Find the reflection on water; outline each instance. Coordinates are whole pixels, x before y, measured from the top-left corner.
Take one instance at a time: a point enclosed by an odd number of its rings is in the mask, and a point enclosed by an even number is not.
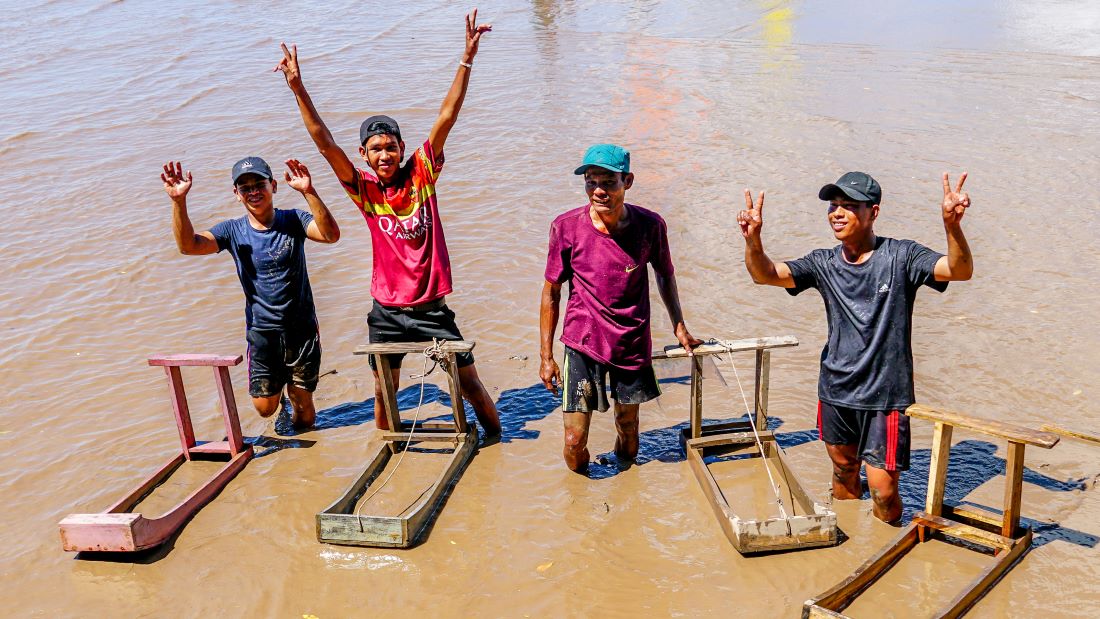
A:
[[[805,598],[826,589],[896,533],[870,519],[868,502],[835,502],[848,544],[746,562],[728,546],[682,457],[677,437],[686,420],[687,386],[670,374],[664,398],[643,408],[640,465],[622,469],[606,454],[615,434],[608,415],[593,421],[594,480],[564,470],[558,400],[537,381],[537,313],[549,221],[586,198],[572,170],[588,143],[616,140],[631,149],[638,178],[628,197],[666,218],[686,318],[695,335],[731,338],[792,333],[802,345],[773,355],[771,410],[778,440],[808,489],[818,494],[829,484],[828,462],[813,430],[815,382],[825,326],[820,300],[751,285],[733,219],[743,187],[768,190],[767,251],[782,260],[832,243],[815,190],[847,169],[866,169],[882,182],[887,196],[876,230],[941,248],[938,174],[968,170],[975,205],[965,223],[977,267],[975,279],[918,302],[914,330],[918,398],[927,403],[1035,427],[1040,419],[1086,430],[1097,425],[1100,276],[1096,191],[1100,177],[1100,4],[1086,0],[864,3],[784,1],[499,0],[480,9],[495,30],[484,40],[438,188],[457,290],[449,299],[465,336],[478,342],[478,371],[502,413],[503,442],[480,449],[439,515],[428,542],[406,552],[319,546],[314,519],[365,467],[374,427],[373,386],[365,360],[351,353],[366,337],[371,259],[367,229],[314,149],[275,65],[280,40],[299,44],[305,81],[337,141],[354,156],[358,123],[371,112],[397,116],[410,143],[427,136],[462,46],[462,6],[451,3],[301,3],[293,13],[230,3],[27,2],[12,5],[0,30],[0,67],[6,103],[0,122],[6,278],[0,293],[0,374],[10,402],[0,420],[0,487],[9,516],[0,532],[6,581],[0,600],[8,614],[148,616],[171,605],[192,614],[347,616],[350,608],[421,614],[566,616],[585,611],[655,616],[728,614],[732,600],[749,616],[794,615]],[[171,238],[170,209],[157,177],[162,162],[180,158],[196,177],[188,211],[200,229],[241,213],[228,182],[228,167],[244,154],[305,161],[344,232],[340,243],[306,250],[325,350],[317,429],[296,433],[282,417],[261,420],[247,405],[245,367],[231,369],[245,432],[268,457],[257,458],[163,550],[129,562],[74,560],[57,549],[56,521],[66,513],[102,509],[179,444],[162,376],[145,365],[147,356],[170,352],[241,353],[244,348],[240,287],[227,256],[180,257]],[[976,607],[980,614],[1075,616],[1100,608],[1092,580],[1100,557],[1095,452],[1069,443],[1028,453],[1023,515],[1037,533],[1037,547]],[[953,454],[948,499],[998,506],[1004,453],[964,435]],[[901,478],[907,513],[923,504],[931,428],[914,422],[913,469]],[[222,434],[214,387],[185,373],[198,436]],[[736,417],[740,397],[709,387],[708,417]],[[443,419],[450,401],[445,389],[428,381],[423,414]],[[667,320],[655,298],[655,345],[673,341]],[[419,383],[404,381],[398,402],[408,412],[419,402]],[[302,207],[294,192],[277,193],[278,208]],[[240,572],[262,564],[265,578],[241,581]]]

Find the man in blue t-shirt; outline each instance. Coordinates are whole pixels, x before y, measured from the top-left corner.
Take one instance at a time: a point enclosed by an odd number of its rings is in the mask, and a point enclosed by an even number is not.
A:
[[[764,192],[755,206],[750,191],[745,190],[746,208],[737,217],[746,245],[745,264],[755,283],[784,287],[792,296],[812,287],[818,289],[825,303],[829,335],[821,356],[818,396],[818,428],[833,464],[832,491],[836,499],[857,499],[861,496],[860,467],[864,464],[875,517],[894,524],[902,515],[902,502],[897,489],[900,472],[909,468],[909,420],[903,411],[914,402],[911,318],[917,290],[923,285],[944,292],[947,282],[969,280],[973,272],[972,256],[960,225],[971,198],[961,190],[967,175],[963,173],[954,189],[944,172],[941,212],[947,238],[948,255],[942,255],[913,241],[878,237],[872,227],[879,214],[882,192],[876,180],[863,172],[850,172],[819,190],[819,199],[830,202],[827,219],[840,246],[817,250],[798,260],[775,263],[764,252],[761,239]]]
[[[187,214],[186,197],[193,183],[190,170],[184,176],[181,163],[172,161],[164,165],[161,177],[166,192],[173,201],[173,229],[179,252],[189,255],[211,254],[226,250],[232,255],[245,296],[246,339],[248,344],[249,391],[256,409],[262,417],[269,417],[279,408],[284,385],[293,407],[293,424],[299,428],[312,427],[316,416],[312,395],[318,381],[321,352],[317,320],[305,261],[304,242],[305,238],[324,243],[335,243],[341,236],[337,224],[313,187],[310,174],[305,165],[294,159],[285,161],[289,171],[283,174],[287,184],[304,196],[310,211],[274,209],[272,200],[278,186],[267,163],[259,157],[246,157],[233,166],[231,175],[236,198],[246,209],[246,216],[221,222],[209,230],[196,233]]]

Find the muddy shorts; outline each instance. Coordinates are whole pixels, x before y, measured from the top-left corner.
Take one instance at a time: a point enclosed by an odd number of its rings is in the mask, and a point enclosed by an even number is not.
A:
[[[318,329],[315,325],[306,323],[306,328],[289,328],[281,330],[248,329],[246,336],[248,347],[249,393],[252,397],[269,397],[280,393],[285,385],[289,383],[310,392],[314,391],[318,382],[321,357],[321,347]]]
[[[818,401],[818,425],[820,438],[826,443],[836,445],[858,445],[857,453],[860,459],[874,467],[889,471],[909,470],[910,461],[910,434],[909,417],[898,410],[884,411],[869,411],[837,406]]]
[[[441,299],[435,302],[431,302],[410,308],[401,308],[382,305],[375,301],[367,319],[368,325],[368,341],[373,343],[416,342],[430,342],[434,339],[457,341],[463,339],[455,321],[455,314]],[[474,361],[473,353],[458,353],[455,358],[459,368],[472,365]],[[401,354],[387,355],[392,368],[399,368],[405,355]],[[372,369],[376,369],[373,354],[368,359]]]
[[[610,387],[613,399],[620,404],[639,404],[657,398],[661,393],[652,365],[634,370],[627,370],[601,363],[576,350],[565,346],[565,366],[563,372],[563,412],[590,412],[594,410],[605,412],[610,408],[606,393],[608,376],[610,376]]]

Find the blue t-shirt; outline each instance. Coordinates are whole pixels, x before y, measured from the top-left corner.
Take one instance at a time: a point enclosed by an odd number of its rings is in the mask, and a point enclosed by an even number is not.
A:
[[[828,338],[821,355],[818,399],[835,406],[878,411],[903,410],[914,403],[913,362],[911,344],[912,316],[917,290],[923,285],[943,293],[948,284],[934,279],[935,264],[943,255],[913,241],[878,237],[873,255],[864,263],[852,264],[843,259],[841,246],[816,250],[799,259],[786,262],[796,286],[787,290],[792,296],[815,287],[824,299],[828,324]]]
[[[315,326],[316,320],[313,297],[308,277],[304,248],[307,226],[314,220],[311,213],[296,209],[286,210],[275,209],[274,222],[268,230],[258,230],[251,225],[247,216],[220,222],[210,230],[218,244],[219,250],[229,250],[236,264],[237,273],[245,295],[245,311],[247,328],[280,329],[305,322]]]

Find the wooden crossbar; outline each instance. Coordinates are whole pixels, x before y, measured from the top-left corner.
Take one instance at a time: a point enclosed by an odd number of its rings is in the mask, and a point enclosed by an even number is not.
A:
[[[426,342],[369,343],[357,346],[353,353],[358,355],[371,354],[397,354],[422,352],[435,344],[430,341]],[[475,346],[476,342],[458,341],[448,341],[440,342],[440,350],[445,353],[462,353],[471,352]]]
[[[1059,442],[1059,437],[1051,432],[1038,431],[1009,423],[975,417],[947,410],[914,403],[905,411],[908,416],[946,424],[956,427],[970,429],[991,436],[1018,443],[1024,443],[1048,449],[1053,447]]]
[[[788,335],[736,340],[728,342],[728,346],[712,340],[697,347],[691,351],[693,355],[700,356],[725,354],[729,352],[740,352],[754,350],[765,350],[775,348],[798,346],[797,337]],[[689,357],[688,353],[682,346],[670,345],[661,350],[653,351],[652,359],[671,359]]]

